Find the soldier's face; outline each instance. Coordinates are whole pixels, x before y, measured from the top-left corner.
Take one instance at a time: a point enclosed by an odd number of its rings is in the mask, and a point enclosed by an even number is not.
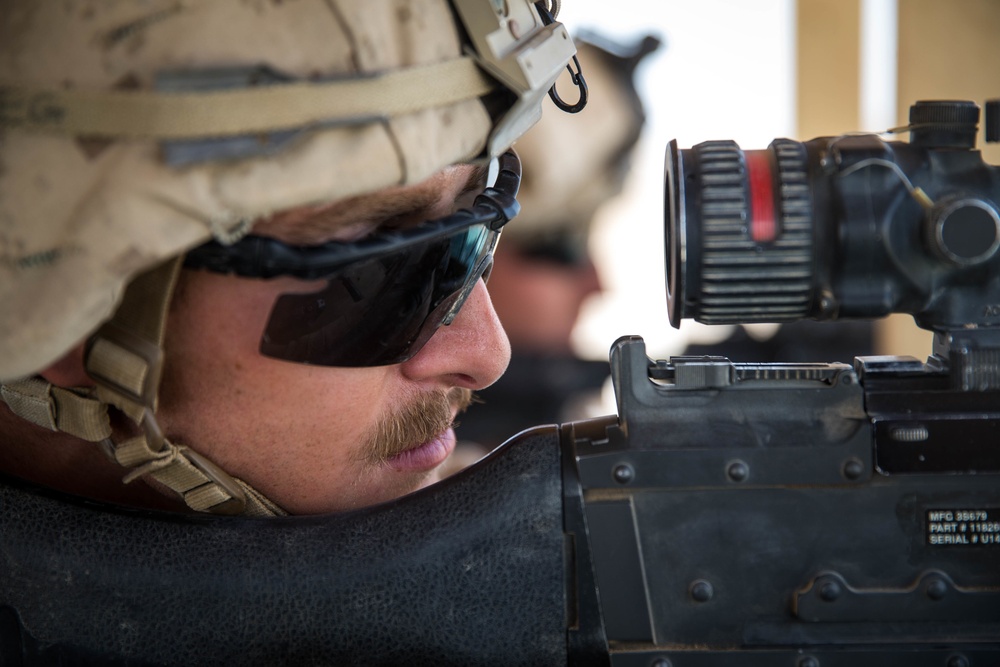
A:
[[[164,373],[158,415],[163,430],[175,443],[188,445],[292,513],[318,513],[356,508],[400,496],[437,480],[436,471],[455,446],[450,422],[469,400],[470,392],[495,382],[509,361],[509,346],[481,279],[451,325],[440,328],[414,357],[398,365],[363,368],[340,368],[305,365],[263,357],[259,351],[260,339],[275,300],[281,294],[305,288],[305,283],[287,277],[261,281],[185,269],[168,320]],[[430,219],[450,213],[474,176],[470,167],[451,168],[421,184],[361,197],[343,205],[289,212],[256,229],[292,244],[358,237],[383,224],[404,224],[407,219]]]

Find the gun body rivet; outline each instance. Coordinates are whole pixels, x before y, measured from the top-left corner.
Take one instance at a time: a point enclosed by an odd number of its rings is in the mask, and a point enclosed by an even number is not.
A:
[[[948,587],[946,583],[940,579],[934,579],[926,585],[925,593],[928,598],[935,601],[943,599],[947,593]]]
[[[852,458],[846,461],[842,469],[844,477],[850,480],[857,480],[863,475],[864,467],[862,463],[857,459]]]
[[[621,484],[626,484],[630,482],[634,479],[634,470],[629,464],[620,464],[613,469],[613,476],[616,481]]]
[[[832,602],[838,599],[841,595],[843,591],[840,585],[832,581],[828,581],[821,586],[818,592],[821,599],[827,602]]]
[[[736,482],[741,482],[747,479],[749,475],[749,467],[744,461],[734,461],[727,467],[727,475],[730,480]]]
[[[797,667],[820,667],[820,663],[819,660],[812,656],[804,656],[797,661]]]
[[[689,587],[689,594],[694,601],[703,603],[711,600],[714,594],[714,590],[710,582],[703,580],[695,580]]]
[[[969,661],[964,655],[958,654],[950,657],[947,662],[947,667],[969,667]]]
[[[651,665],[651,667],[672,667],[672,664],[669,659],[665,658],[657,658]]]

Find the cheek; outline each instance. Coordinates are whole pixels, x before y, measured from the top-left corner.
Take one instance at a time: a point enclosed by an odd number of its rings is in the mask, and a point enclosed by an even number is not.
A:
[[[274,456],[278,449],[313,448],[322,441],[356,441],[378,414],[382,403],[383,382],[377,369],[342,369],[313,367],[261,357],[257,347],[274,298],[284,289],[262,283],[209,274],[187,276],[168,321],[160,410],[162,425],[170,436],[193,447],[225,467],[226,462],[249,465],[255,457]]]
[[[261,331],[267,315],[269,297],[265,294],[255,294],[237,279],[205,273],[183,272],[168,319],[164,346],[165,362],[160,394],[160,414],[170,422],[172,434],[203,431],[209,406],[226,405],[227,409],[218,415],[220,423],[226,421],[244,399],[251,382]]]
[[[279,293],[275,286],[263,281],[251,281],[209,273],[184,271],[179,281],[175,298],[168,318],[165,345],[167,356],[183,359],[202,359],[207,362],[230,363],[232,359],[255,353],[272,304]]]

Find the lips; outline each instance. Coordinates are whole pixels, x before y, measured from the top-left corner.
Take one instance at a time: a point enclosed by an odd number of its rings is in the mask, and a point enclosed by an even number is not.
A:
[[[442,433],[423,443],[394,455],[387,459],[387,464],[395,470],[401,472],[424,472],[432,470],[442,464],[453,451],[456,444],[456,437],[452,428],[448,428]]]

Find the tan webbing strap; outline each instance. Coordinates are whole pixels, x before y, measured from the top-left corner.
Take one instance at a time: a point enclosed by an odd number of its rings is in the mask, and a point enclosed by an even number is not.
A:
[[[318,124],[356,122],[400,115],[480,97],[501,86],[467,56],[438,63],[398,70],[371,77],[322,82],[278,84],[254,88],[191,92],[57,90],[20,86],[13,82],[0,82],[0,126],[74,135],[166,139],[191,139],[241,135],[305,127]]]
[[[52,385],[41,378],[33,377],[0,385],[0,395],[14,413],[26,420],[53,431],[62,431],[91,442],[98,442],[111,436],[111,428],[106,405],[83,390],[66,389]]]
[[[111,436],[111,429],[107,406],[87,392],[66,388],[52,386],[50,390],[53,399],[56,405],[56,424],[59,430],[91,442],[98,442]]]
[[[130,283],[114,316],[97,331],[88,343],[85,359],[86,372],[98,383],[98,397],[119,408],[137,423],[142,421],[145,409],[155,411],[163,355],[162,344],[170,298],[183,259],[178,257],[141,274]]]
[[[27,378],[22,380],[0,385],[0,396],[15,414],[28,421],[53,431],[57,430],[56,405],[49,392],[50,384],[43,380],[36,378]]]
[[[197,511],[227,514],[241,514],[258,517],[281,516],[286,514],[282,509],[245,483],[223,473],[198,454],[183,446],[177,446],[167,441],[159,451],[150,450],[145,435],[128,440],[115,446],[114,455],[119,464],[132,470],[122,479],[126,484],[148,475],[178,493],[189,507]],[[225,476],[226,485],[219,482],[221,476]]]
[[[102,444],[117,463],[131,470],[122,481],[127,483],[148,475],[177,493],[195,511],[256,516],[273,516],[284,513],[272,502],[262,502],[260,493],[246,494],[246,483],[239,482],[193,450],[170,443],[160,431],[154,416],[162,363],[162,344],[170,299],[182,259],[176,258],[137,277],[129,285],[113,318],[99,329],[88,344],[85,356],[85,368],[98,385],[97,394],[101,399],[121,410],[142,428],[142,434],[120,443],[105,439]]]
[[[285,510],[274,503],[258,491],[239,478],[234,478],[236,482],[240,485],[247,497],[247,505],[244,515],[259,518],[275,516],[287,516],[288,514]]]

